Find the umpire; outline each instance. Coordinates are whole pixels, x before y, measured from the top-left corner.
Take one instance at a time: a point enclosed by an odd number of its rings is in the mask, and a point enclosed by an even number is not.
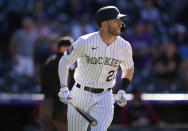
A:
[[[41,77],[42,93],[46,94],[45,95],[45,99],[40,103],[39,114],[39,122],[41,129],[41,131],[59,131],[67,129],[66,116],[66,105],[60,102],[57,93],[58,95],[59,87],[60,83],[58,75],[58,65],[59,61],[63,54],[69,47],[73,42],[73,39],[70,37],[62,37],[57,41],[58,47],[58,52],[49,58],[41,67]],[[71,75],[69,75],[69,82],[70,86],[74,83],[73,76]],[[73,72],[74,71],[70,70],[70,74],[73,74]]]

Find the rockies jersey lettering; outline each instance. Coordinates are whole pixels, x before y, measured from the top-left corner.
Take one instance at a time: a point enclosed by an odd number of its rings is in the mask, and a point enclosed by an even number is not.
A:
[[[111,66],[115,67],[119,67],[121,62],[123,62],[118,60],[117,59],[105,57],[106,58],[100,57],[96,58],[96,57],[89,58],[91,57],[86,55],[85,58],[86,56],[86,60],[88,64],[102,64]]]
[[[79,38],[64,54],[60,61],[59,69],[59,73],[60,73],[65,71],[65,65],[61,65],[61,61],[66,61],[68,66],[68,64],[73,64],[76,60],[78,64],[74,74],[75,81],[81,84],[82,85],[97,88],[110,88],[114,86],[115,82],[115,77],[119,66],[124,69],[128,69],[133,66],[132,53],[132,49],[129,43],[119,36],[117,36],[115,41],[110,45],[109,46],[104,43],[100,36],[99,32],[93,32],[95,33],[88,34]],[[67,79],[65,75],[60,75],[60,81],[62,85],[66,85],[67,83]]]

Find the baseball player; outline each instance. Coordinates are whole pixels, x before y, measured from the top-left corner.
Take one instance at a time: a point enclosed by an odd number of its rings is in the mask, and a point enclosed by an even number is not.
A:
[[[121,89],[118,92],[118,96],[120,100],[118,104],[122,107],[126,105],[125,91],[132,79],[134,70],[133,66],[132,51],[131,44],[120,37],[121,32],[125,30],[125,25],[120,19],[121,17],[125,17],[125,15],[121,14],[117,8],[113,6],[107,6],[100,9],[96,13],[95,18],[96,24],[99,29],[99,31],[82,36],[66,51],[60,60],[59,65],[59,70],[58,70],[60,81],[61,87],[58,95],[61,101],[65,103],[69,103],[70,102],[77,106],[86,111],[95,118],[99,123],[95,126],[91,126],[91,131],[106,131],[110,125],[113,119],[114,109],[114,100],[112,92],[112,88],[115,84],[115,78],[119,65],[122,69]],[[86,131],[89,123],[72,107],[68,104],[68,111],[67,115],[68,123],[68,131]],[[67,83],[68,69],[69,65],[75,62],[77,60],[77,67],[74,74],[75,83],[71,91],[68,90]]]

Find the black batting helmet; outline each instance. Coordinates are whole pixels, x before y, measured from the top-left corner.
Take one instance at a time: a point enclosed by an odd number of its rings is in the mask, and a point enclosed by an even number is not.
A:
[[[104,21],[113,19],[125,17],[126,15],[120,13],[117,7],[113,6],[106,6],[101,8],[96,12],[95,17],[95,21],[98,28],[102,27],[101,26],[101,23]],[[123,23],[121,31],[123,32],[125,31],[125,27],[126,27],[124,23]]]

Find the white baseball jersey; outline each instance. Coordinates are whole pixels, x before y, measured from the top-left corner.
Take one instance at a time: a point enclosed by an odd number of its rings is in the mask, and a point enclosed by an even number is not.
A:
[[[117,36],[115,41],[111,44],[110,45],[106,45],[101,38],[99,32],[93,32],[95,33],[88,34],[81,37],[66,51],[64,55],[61,59],[59,65],[59,74],[61,85],[67,85],[67,71],[68,65],[69,65],[73,63],[77,60],[78,65],[75,71],[74,75],[75,81],[84,86],[92,87],[97,88],[111,88],[114,86],[115,82],[115,77],[119,66],[124,69],[124,68],[127,69],[133,66],[132,53],[132,49],[129,43],[119,36]],[[66,75],[62,75],[61,76],[61,72],[64,74],[66,73]],[[63,64],[68,63],[65,65]]]

